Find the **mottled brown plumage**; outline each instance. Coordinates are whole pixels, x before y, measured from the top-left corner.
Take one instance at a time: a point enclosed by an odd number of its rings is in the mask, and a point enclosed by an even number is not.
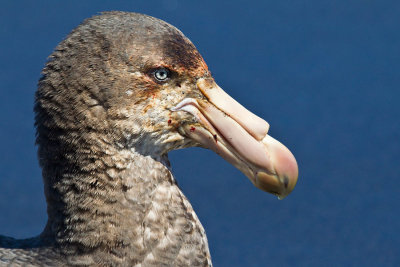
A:
[[[72,265],[97,266],[206,266],[211,264],[205,233],[191,206],[178,187],[170,171],[167,152],[171,150],[196,145],[178,133],[176,128],[186,120],[170,112],[169,108],[194,91],[193,79],[207,74],[207,67],[192,43],[176,28],[160,20],[140,14],[117,12],[107,12],[85,21],[60,43],[50,57],[43,71],[43,76],[39,82],[35,107],[39,161],[42,168],[48,207],[48,222],[44,231],[40,236],[24,241],[0,238],[0,265],[18,266],[28,262],[36,266]],[[158,66],[169,66],[176,78],[167,83],[161,84],[154,80],[151,71]]]
[[[38,86],[35,105],[38,152],[47,203],[48,222],[44,230],[38,237],[22,240],[0,237],[0,266],[125,266],[211,266],[211,259],[204,229],[186,198],[180,190],[171,172],[167,154],[171,150],[195,146],[202,146],[213,150],[240,170],[259,188],[283,198],[292,191],[297,181],[298,172],[296,160],[287,148],[268,135],[269,124],[247,110],[216,85],[204,61],[194,46],[179,30],[160,20],[141,14],[121,12],[107,12],[85,21],[68,35],[56,48],[48,60]]]

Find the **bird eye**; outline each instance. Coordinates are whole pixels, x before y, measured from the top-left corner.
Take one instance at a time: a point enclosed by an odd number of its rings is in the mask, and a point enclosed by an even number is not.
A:
[[[159,68],[154,71],[154,76],[158,81],[163,82],[167,80],[170,76],[170,71],[168,69],[164,68]]]

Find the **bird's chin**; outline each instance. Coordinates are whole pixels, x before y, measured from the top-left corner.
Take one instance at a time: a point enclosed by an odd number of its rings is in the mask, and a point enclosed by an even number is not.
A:
[[[229,162],[241,171],[251,180],[254,185],[260,189],[276,195],[281,199],[287,196],[294,188],[296,184],[298,175],[298,169],[296,161],[293,155],[286,147],[276,140],[268,135],[269,126],[267,122],[250,112],[228,95],[211,80],[200,79],[196,85],[208,100],[186,98],[170,110],[175,112],[182,111],[189,113],[196,118],[196,123],[187,123],[180,126],[185,135],[204,147],[212,150]]]

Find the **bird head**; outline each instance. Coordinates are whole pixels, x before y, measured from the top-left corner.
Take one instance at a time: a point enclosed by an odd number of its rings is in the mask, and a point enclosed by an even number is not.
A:
[[[283,198],[292,191],[297,181],[298,169],[294,156],[284,145],[268,135],[269,124],[243,107],[216,84],[205,62],[193,44],[178,29],[163,21],[145,15],[120,12],[108,12],[87,20],[73,31],[55,50],[45,68],[36,97],[36,123],[38,130],[38,142],[40,147],[51,140],[79,144],[90,139],[94,142],[103,142],[121,149],[130,149],[145,155],[156,156],[165,154],[172,150],[195,146],[211,149],[244,173],[256,187]],[[63,138],[60,132],[69,132],[69,138]]]

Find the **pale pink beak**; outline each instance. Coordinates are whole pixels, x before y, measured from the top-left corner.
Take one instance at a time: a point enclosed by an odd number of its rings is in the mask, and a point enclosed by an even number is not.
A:
[[[269,125],[268,123],[246,109],[221,89],[212,79],[206,78],[200,78],[196,84],[199,89],[207,99],[208,101],[200,99],[186,98],[171,110],[174,111],[185,111],[191,113],[197,120],[200,125],[196,124],[183,126],[186,135],[207,148],[211,149],[221,156],[240,170],[250,179],[255,186],[263,190],[276,195],[281,199],[287,196],[294,188],[296,184],[298,176],[298,167],[295,159],[293,155],[286,147],[276,140],[268,135]]]

